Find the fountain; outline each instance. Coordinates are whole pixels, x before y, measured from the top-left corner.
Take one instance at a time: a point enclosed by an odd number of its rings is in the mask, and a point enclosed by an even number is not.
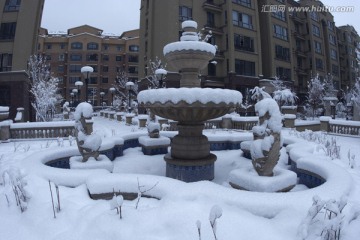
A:
[[[240,92],[233,90],[200,88],[199,71],[205,68],[211,59],[215,56],[216,50],[215,46],[199,40],[197,32],[196,33],[197,23],[193,21],[185,21],[181,24],[184,31],[179,41],[168,44],[164,47],[164,55],[167,60],[169,65],[181,74],[180,88],[156,89],[145,90],[139,93],[138,100],[141,106],[151,110],[151,112],[161,117],[174,120],[178,122],[178,134],[172,139],[171,146],[171,152],[165,155],[166,167],[166,176],[187,182],[191,182],[203,180],[212,180],[214,177],[214,163],[216,160],[216,155],[210,153],[210,145],[206,136],[203,135],[204,121],[224,115],[237,106],[242,102],[242,96]]]

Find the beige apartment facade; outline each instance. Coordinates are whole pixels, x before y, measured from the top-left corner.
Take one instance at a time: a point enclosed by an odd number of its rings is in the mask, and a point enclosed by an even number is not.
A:
[[[115,36],[103,35],[103,30],[87,25],[81,26],[69,29],[66,33],[48,33],[47,29],[42,29],[39,39],[38,53],[45,56],[50,64],[52,75],[60,79],[59,90],[65,101],[74,106],[81,101],[85,101],[86,93],[87,92],[88,99],[94,106],[98,106],[104,101],[107,105],[111,104],[114,95],[109,89],[116,85],[116,80],[120,73],[125,73],[130,81],[138,81],[139,41],[139,30],[133,30],[125,32],[120,36]],[[90,66],[95,70],[90,76],[88,87],[86,91],[85,79],[81,72],[82,66]],[[77,83],[82,83],[82,86]]]
[[[23,107],[25,110],[25,119],[29,121],[31,109],[29,101],[29,81],[26,73],[27,65],[27,61],[31,55],[36,52],[37,42],[37,37],[39,32],[44,2],[44,0],[34,0],[30,1],[22,0],[4,0],[0,2],[0,19],[1,23],[0,28],[0,106],[10,106],[10,118],[14,118],[18,107]]]
[[[212,30],[211,42],[219,48],[215,57],[217,65],[209,64],[207,68],[201,72],[202,85],[208,87],[219,87],[237,89],[243,92],[247,89],[259,85],[260,79],[273,79],[278,76],[301,95],[305,95],[307,91],[307,82],[318,73],[321,78],[331,76],[337,89],[341,87],[340,63],[337,31],[332,14],[326,11],[294,12],[289,12],[290,7],[322,7],[322,2],[313,0],[302,0],[298,1],[290,0],[206,0],[202,1],[192,0],[141,0],[140,33],[139,79],[147,75],[147,68],[149,61],[159,57],[163,59],[162,49],[169,42],[178,41],[181,31],[181,22],[190,19],[198,22],[198,29]],[[284,10],[271,8],[268,9],[264,6],[284,6]]]

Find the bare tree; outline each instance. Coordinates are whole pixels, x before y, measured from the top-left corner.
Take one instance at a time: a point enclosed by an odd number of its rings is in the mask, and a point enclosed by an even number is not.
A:
[[[127,73],[123,71],[117,73],[116,82],[114,85],[116,96],[115,95],[114,106],[120,107],[122,104],[126,106],[128,104],[126,100],[128,100],[131,95],[135,96],[136,97],[138,93],[138,83],[137,81],[133,82],[132,88],[131,90],[127,90],[126,86],[128,82],[132,82],[128,77]]]
[[[53,77],[51,74],[49,65],[46,61],[45,57],[41,55],[32,55],[29,59],[28,64],[28,68],[27,72],[29,76],[30,80],[31,86],[30,92],[32,93],[33,97],[31,104],[36,112],[36,121],[48,121],[47,115],[48,111],[54,111],[56,104],[60,102],[62,98],[58,93],[58,79]]]
[[[149,62],[148,71],[148,75],[144,78],[146,79],[148,83],[148,87],[151,89],[161,88],[163,84],[163,82],[161,82],[165,79],[165,75],[162,79],[158,79],[157,74],[156,74],[158,69],[164,69],[166,68],[166,64],[164,64],[157,56],[153,62],[150,58]]]

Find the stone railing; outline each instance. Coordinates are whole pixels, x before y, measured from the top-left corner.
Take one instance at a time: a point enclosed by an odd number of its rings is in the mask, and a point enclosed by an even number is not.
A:
[[[64,138],[75,135],[74,121],[62,121],[58,122],[40,122],[18,123],[14,123],[4,124],[0,126],[1,130],[0,133],[0,140],[4,142],[11,140],[22,139],[38,139],[57,138],[59,137]],[[92,120],[87,121],[87,131],[92,132],[93,122]]]
[[[330,119],[332,118],[330,117],[321,117],[320,120],[321,126],[321,130],[324,131],[331,133],[340,134],[351,135],[355,135],[360,136],[360,121],[337,120]]]

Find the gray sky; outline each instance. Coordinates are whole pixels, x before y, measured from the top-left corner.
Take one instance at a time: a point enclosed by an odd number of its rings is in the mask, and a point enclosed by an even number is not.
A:
[[[46,28],[50,31],[65,31],[70,28],[86,24],[102,29],[106,33],[113,33],[119,35],[125,31],[139,28],[139,16],[140,0],[46,0],[43,13],[42,23],[42,27]],[[355,8],[354,12],[332,12],[337,26],[349,24],[354,26],[358,33],[360,34],[360,0],[322,0],[323,4],[327,6],[354,6]]]

